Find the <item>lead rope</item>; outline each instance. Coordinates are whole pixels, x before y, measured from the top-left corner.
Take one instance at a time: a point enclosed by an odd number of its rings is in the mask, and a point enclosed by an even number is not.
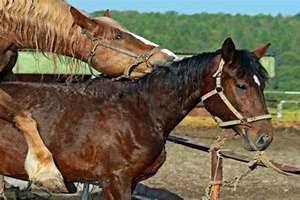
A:
[[[256,169],[257,165],[256,166],[256,162],[255,160],[250,162],[247,170],[240,175],[233,178],[234,179],[224,181],[224,187],[234,188],[233,189],[233,191],[236,192],[238,186],[242,179],[243,180],[245,178],[252,172]]]
[[[288,176],[292,176],[292,175],[280,169],[271,162],[264,153],[266,153],[264,151],[260,151],[255,154],[255,155],[253,160],[248,163],[248,168],[245,172],[240,175],[235,177],[231,180],[225,181],[223,182],[223,186],[232,188],[235,193],[240,182],[244,179],[252,172],[256,169],[259,164],[264,165],[268,168],[270,168],[276,172],[282,175]],[[209,151],[211,156],[212,149],[213,150],[218,149],[217,154],[218,158],[217,162],[216,169],[218,169],[221,157],[222,157],[219,152],[220,152],[222,147],[227,139],[226,137],[222,136],[218,136],[216,140],[212,143]],[[212,191],[212,187],[215,185],[222,184],[218,181],[216,181],[216,177],[217,173],[215,173],[214,176],[214,180],[209,182],[209,183],[205,190],[205,194],[202,196],[202,200],[209,200],[211,199]]]
[[[286,172],[282,170],[273,164],[270,160],[270,159],[266,158],[268,157],[264,155],[264,151],[259,151],[261,152],[257,152],[254,159],[255,160],[257,164],[262,164],[266,166],[267,168],[271,168],[272,169],[276,172],[282,175],[289,176],[293,176],[293,175]]]
[[[257,168],[258,164],[260,164],[264,165],[268,168],[270,168],[276,172],[282,175],[289,176],[294,176],[280,169],[271,162],[264,153],[265,153],[264,151],[260,151],[255,154],[254,158],[255,159],[250,162],[249,163],[249,169],[240,175],[236,177],[232,180],[226,181],[224,181],[224,186],[231,187],[233,187],[233,191],[236,192],[237,190],[237,188],[242,179],[243,179],[246,177]]]

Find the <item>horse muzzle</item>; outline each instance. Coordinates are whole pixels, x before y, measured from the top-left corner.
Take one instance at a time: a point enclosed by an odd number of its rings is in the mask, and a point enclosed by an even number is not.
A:
[[[247,129],[243,129],[243,133],[242,135],[244,143],[244,148],[249,151],[262,151],[266,149],[271,143],[273,139],[273,137],[272,135],[263,133],[264,134],[259,134],[259,136],[255,137],[252,140],[252,136],[251,138],[250,135]]]
[[[174,53],[167,49],[165,49],[157,48],[156,50],[149,59],[149,62],[154,66],[163,66],[173,62],[174,61],[178,58]]]

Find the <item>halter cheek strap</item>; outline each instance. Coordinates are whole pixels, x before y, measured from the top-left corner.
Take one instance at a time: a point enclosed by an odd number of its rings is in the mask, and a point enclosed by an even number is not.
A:
[[[88,65],[92,67],[92,62],[95,55],[96,51],[99,46],[118,52],[129,57],[131,57],[135,59],[134,63],[125,68],[124,73],[125,77],[130,77],[131,72],[138,66],[143,63],[145,63],[148,68],[152,68],[153,67],[149,60],[152,56],[160,50],[160,48],[159,47],[155,47],[145,54],[143,54],[139,55],[133,52],[129,51],[128,50],[116,47],[104,42],[103,40],[105,39],[101,38],[97,38],[93,36],[90,32],[84,29],[82,29],[82,33],[84,34],[91,40],[92,44],[92,48],[89,53],[88,56]],[[91,73],[95,76],[92,69],[90,68]]]
[[[216,88],[202,96],[201,99],[203,102],[209,98],[215,95],[218,95],[225,104],[230,111],[236,116],[237,120],[233,120],[224,122],[221,120],[215,120],[221,122],[218,122],[220,127],[226,127],[236,125],[245,125],[249,126],[249,123],[257,121],[270,119],[272,118],[270,114],[261,115],[253,117],[245,118],[230,102],[226,96],[224,92],[224,89],[222,85],[222,75],[225,62],[222,58],[219,65],[219,66],[216,72],[213,76],[216,80]]]

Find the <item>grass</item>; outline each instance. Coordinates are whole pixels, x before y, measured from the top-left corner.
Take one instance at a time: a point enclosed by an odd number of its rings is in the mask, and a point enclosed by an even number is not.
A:
[[[76,74],[90,74],[87,64],[78,61],[75,63],[76,62],[71,62],[71,58],[64,57],[60,57],[56,59],[56,64],[53,60],[51,54],[46,54],[44,55],[40,53],[32,53],[20,52],[19,55],[18,61],[14,70],[15,73],[20,73],[31,74],[35,73],[42,74],[71,74],[69,73]]]

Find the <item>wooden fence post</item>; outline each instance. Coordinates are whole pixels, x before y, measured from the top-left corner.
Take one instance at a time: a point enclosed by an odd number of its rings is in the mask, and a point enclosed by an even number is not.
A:
[[[211,200],[219,200],[221,189],[223,177],[223,159],[218,154],[218,149],[215,149],[211,151],[211,179],[212,183],[211,194]]]

